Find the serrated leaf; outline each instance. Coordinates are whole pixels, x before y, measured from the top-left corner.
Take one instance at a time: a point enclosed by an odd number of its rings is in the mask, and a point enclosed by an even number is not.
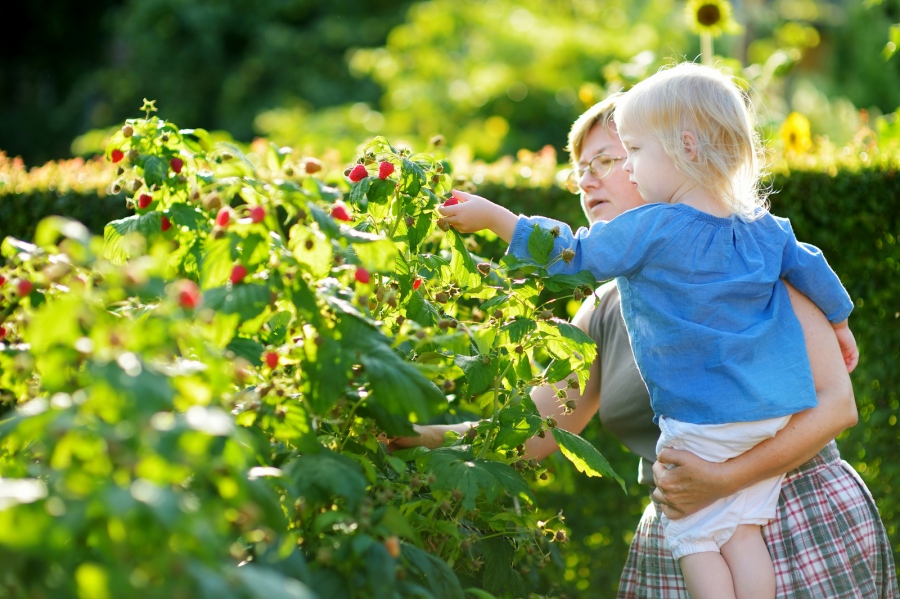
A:
[[[523,499],[534,506],[536,500],[526,480],[514,469],[508,465],[500,462],[479,459],[475,461],[493,476],[501,488],[507,492],[510,496]]]
[[[372,177],[366,177],[352,186],[349,197],[350,203],[355,206],[361,211],[366,211],[368,200],[366,195],[372,182]]]
[[[233,352],[236,356],[241,357],[249,361],[252,365],[257,366],[261,365],[261,355],[265,348],[255,340],[243,337],[235,337],[227,344],[226,349]]]
[[[304,455],[296,459],[283,469],[288,473],[298,494],[312,502],[329,504],[339,497],[345,500],[349,509],[354,510],[364,499],[367,482],[362,468],[348,457],[323,449],[320,453]]]
[[[366,196],[370,203],[381,205],[386,204],[390,198],[396,186],[395,182],[389,179],[374,179],[368,189]]]
[[[492,538],[484,541],[484,548],[485,566],[482,581],[484,588],[493,593],[501,595],[522,598],[527,597],[527,591],[520,575],[513,569],[514,549],[505,538]]]
[[[547,383],[555,383],[566,378],[573,370],[572,366],[568,359],[553,359],[544,371],[543,376],[547,378]]]
[[[526,396],[517,405],[508,405],[498,412],[500,428],[495,441],[494,449],[513,448],[523,443],[534,435],[541,429],[542,419],[540,414],[532,400]]]
[[[550,259],[554,246],[554,237],[549,230],[543,228],[536,224],[528,238],[528,249],[531,256],[539,265],[546,265]]]
[[[145,183],[149,187],[155,185],[162,186],[167,178],[168,170],[168,163],[163,159],[156,156],[150,156],[145,161],[143,165]]]
[[[310,201],[307,205],[307,209],[323,233],[328,237],[333,239],[341,236],[340,227],[330,215]]]
[[[557,292],[571,290],[578,287],[587,286],[593,289],[597,283],[596,278],[588,271],[581,271],[575,274],[556,274],[544,280],[544,285],[546,289],[553,292]]]
[[[531,333],[537,329],[537,324],[534,320],[524,317],[517,316],[510,322],[502,326],[500,330],[501,335],[501,339],[504,344],[509,343],[518,343]]]
[[[273,569],[251,564],[246,564],[235,569],[235,576],[240,580],[249,596],[255,599],[320,599],[308,587],[298,580],[285,576]]]
[[[486,312],[496,307],[504,304],[508,302],[511,298],[508,294],[498,293],[496,295],[481,305],[481,310]]]
[[[231,240],[227,237],[216,239],[209,237],[206,242],[200,269],[200,289],[210,289],[224,284],[229,278],[234,265],[231,253]]]
[[[458,490],[463,493],[462,504],[468,510],[474,509],[476,499],[482,494],[487,501],[493,501],[498,495],[501,490],[492,474],[484,466],[482,461],[476,461],[469,446],[463,447],[450,447],[435,449],[427,457],[427,465],[434,473],[437,481],[431,486],[436,489],[448,491]]]
[[[204,293],[203,305],[226,314],[239,314],[242,321],[249,320],[257,316],[264,310],[271,300],[271,293],[267,284],[240,284],[238,285],[228,285],[210,289]]]
[[[407,305],[406,317],[411,319],[423,326],[434,326],[441,318],[439,314],[433,305],[425,299],[421,293],[417,291],[413,291],[410,296],[410,299]]]
[[[453,228],[446,234],[452,239],[453,247],[450,264],[452,275],[460,288],[465,289],[481,286],[482,277],[475,262],[466,247],[463,239]]]
[[[208,222],[208,216],[202,212],[197,207],[181,203],[177,203],[170,206],[166,213],[173,224],[177,226],[185,226],[193,230],[199,229],[201,224]]]
[[[614,478],[627,493],[623,479],[616,474],[606,460],[594,446],[580,436],[557,427],[552,429],[552,433],[563,455],[572,462],[576,469],[590,477],[599,477],[606,476]]]
[[[127,249],[125,241],[127,236],[131,234],[139,234],[146,238],[160,231],[161,216],[159,212],[151,212],[146,214],[138,215],[138,214],[108,223],[104,229],[104,256],[115,264],[120,265],[125,263],[131,256]]]
[[[468,387],[468,393],[472,395],[478,395],[482,393],[493,386],[494,380],[498,374],[496,361],[493,361],[486,365],[482,363],[482,356],[471,356],[457,355],[453,362],[462,369],[466,379]]]
[[[431,592],[435,599],[465,599],[462,588],[455,574],[445,562],[412,545],[402,543],[402,557],[408,563],[416,578]]]
[[[418,195],[420,190],[426,183],[424,170],[417,164],[404,157],[402,160],[400,184],[399,191],[410,196],[414,197]]]

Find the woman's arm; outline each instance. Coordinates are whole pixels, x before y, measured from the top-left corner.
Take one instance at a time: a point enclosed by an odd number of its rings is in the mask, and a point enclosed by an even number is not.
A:
[[[598,356],[591,365],[589,377],[583,391],[576,388],[568,388],[567,379],[554,385],[548,385],[534,388],[531,393],[531,397],[542,417],[546,418],[552,416],[556,419],[559,427],[570,432],[580,433],[599,408],[599,377],[600,368]],[[478,422],[465,422],[452,425],[430,425],[424,426],[414,425],[414,429],[420,434],[416,437],[401,437],[389,441],[390,450],[421,446],[432,448],[440,447],[447,432],[453,431],[461,435]],[[558,447],[552,435],[547,435],[543,438],[535,436],[526,442],[526,457],[540,460],[556,451]],[[595,306],[595,299],[592,295],[582,305],[571,323],[589,335],[589,325]],[[570,399],[576,401],[576,408],[567,415],[563,404]],[[567,397],[564,401],[556,397],[557,389],[566,389]]]
[[[654,477],[657,487],[652,496],[661,503],[664,514],[674,519],[689,515],[719,499],[759,481],[791,471],[815,456],[824,446],[845,429],[855,425],[858,417],[852,386],[833,328],[822,313],[810,300],[788,285],[793,308],[803,329],[818,400],[818,406],[793,415],[787,426],[773,437],[737,457],[720,464],[707,462],[687,451],[663,449],[653,467]]]

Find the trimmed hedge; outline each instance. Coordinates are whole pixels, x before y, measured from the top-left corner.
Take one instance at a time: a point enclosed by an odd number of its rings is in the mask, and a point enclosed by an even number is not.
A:
[[[895,459],[900,431],[900,279],[900,181],[893,160],[876,156],[877,160],[845,158],[840,162],[810,159],[804,164],[781,163],[773,172],[771,204],[773,213],[790,218],[798,238],[821,247],[857,304],[850,321],[861,351],[860,364],[852,376],[860,417],[858,425],[838,438],[842,454],[859,472],[873,494],[891,538],[896,562],[900,562],[900,463]],[[539,505],[548,510],[563,510],[574,533],[563,563],[554,564],[542,574],[545,582],[552,580],[577,597],[587,589],[604,596],[615,589],[633,531],[647,500],[644,489],[634,481],[638,460],[602,431],[596,420],[585,434],[630,483],[627,498],[614,483],[579,476],[566,460],[549,459],[556,476],[538,490]],[[106,196],[101,188],[106,184],[65,185],[53,180],[53,168],[61,178],[87,173],[92,182],[111,181],[113,166],[95,161],[78,165],[73,161],[28,172],[0,154],[0,237],[8,235],[30,240],[40,219],[51,214],[62,214],[83,221],[95,234],[101,235],[106,222],[128,215],[123,196]],[[507,176],[488,175],[476,192],[524,213],[552,215],[576,225],[585,222],[577,196],[549,183],[546,168],[529,170],[527,178],[522,176],[522,163],[506,162]]]

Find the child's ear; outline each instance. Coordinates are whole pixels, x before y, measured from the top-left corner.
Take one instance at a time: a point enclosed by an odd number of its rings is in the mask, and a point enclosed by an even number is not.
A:
[[[695,135],[691,132],[686,130],[681,132],[682,147],[686,158],[690,161],[696,160],[698,152],[697,141]]]

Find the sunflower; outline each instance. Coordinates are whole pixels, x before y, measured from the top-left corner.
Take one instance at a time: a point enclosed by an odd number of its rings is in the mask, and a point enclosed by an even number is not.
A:
[[[784,144],[786,153],[791,154],[800,154],[804,153],[810,149],[812,145],[810,134],[810,124],[807,118],[803,115],[796,112],[792,112],[787,117],[781,127],[780,132],[780,136]]]
[[[706,34],[717,37],[725,33],[732,34],[739,33],[742,29],[732,18],[732,8],[729,0],[689,0],[685,9],[686,18],[691,28],[698,34]]]

